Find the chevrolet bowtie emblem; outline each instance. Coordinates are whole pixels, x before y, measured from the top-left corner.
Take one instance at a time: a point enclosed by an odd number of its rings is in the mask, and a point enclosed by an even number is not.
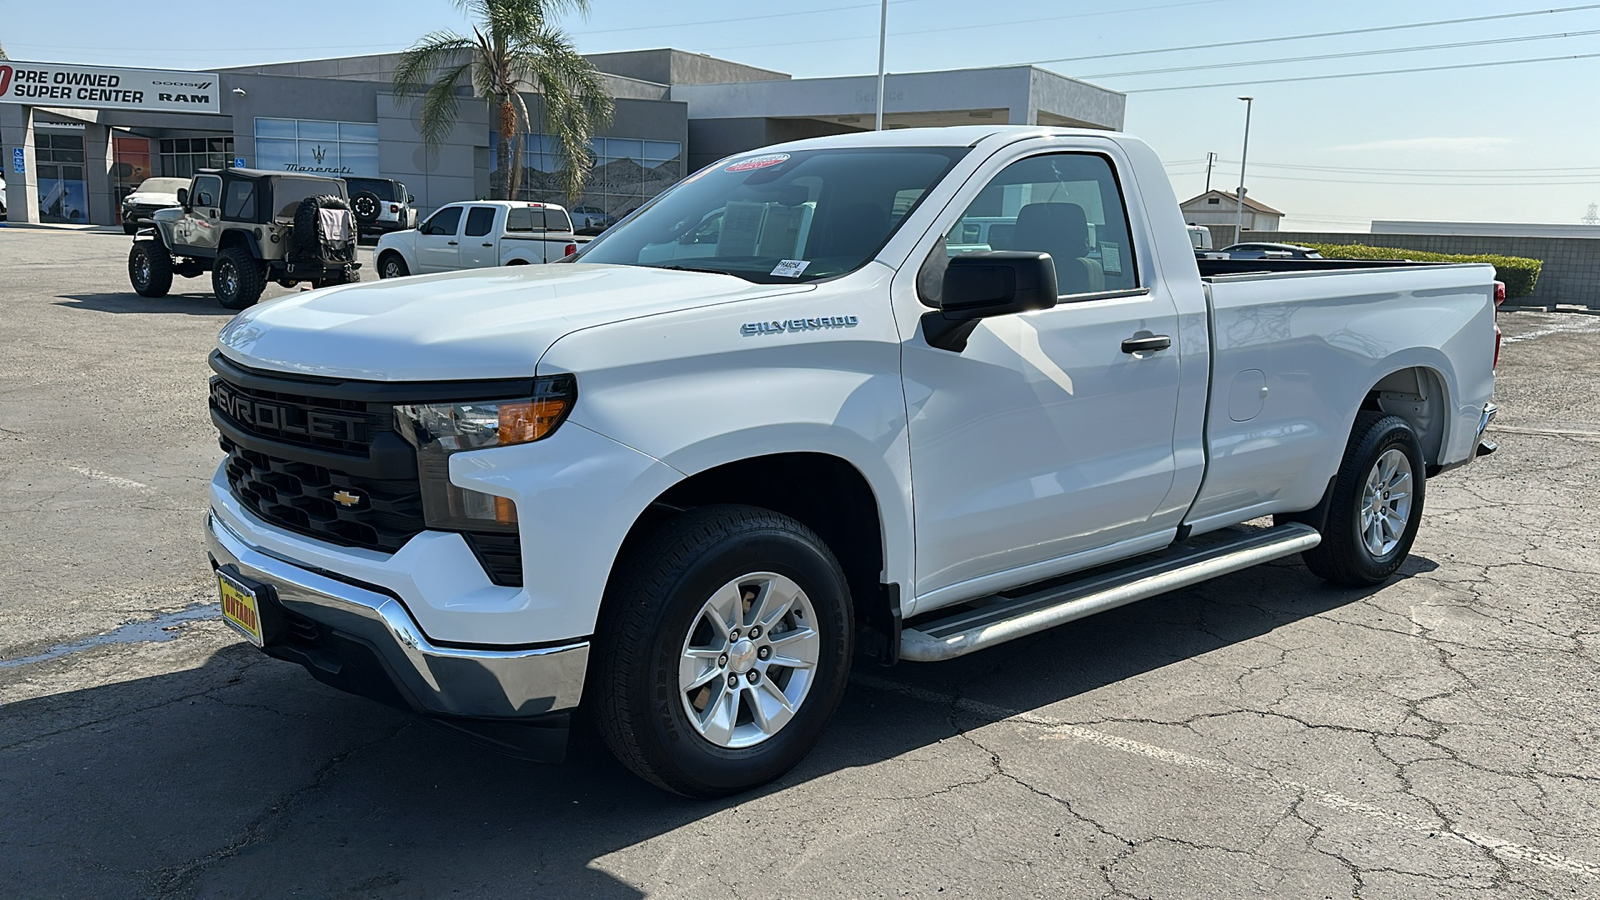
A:
[[[361,500],[361,496],[344,490],[339,490],[333,494],[333,499],[345,507],[352,507],[358,504]]]

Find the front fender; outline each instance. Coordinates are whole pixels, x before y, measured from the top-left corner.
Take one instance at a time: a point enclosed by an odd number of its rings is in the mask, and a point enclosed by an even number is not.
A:
[[[808,452],[840,458],[861,473],[878,501],[887,581],[911,584],[913,557],[909,447],[898,332],[888,306],[887,269],[872,267],[809,292],[657,315],[578,331],[555,342],[540,361],[537,373],[576,372],[579,396],[571,421],[625,444],[689,475],[748,458]],[[773,333],[744,326],[775,321],[802,322],[800,328]]]

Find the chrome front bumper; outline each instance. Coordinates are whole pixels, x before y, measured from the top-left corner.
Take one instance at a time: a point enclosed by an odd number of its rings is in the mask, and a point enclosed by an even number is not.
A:
[[[581,640],[559,646],[507,650],[443,647],[430,642],[398,599],[377,590],[367,590],[302,567],[253,546],[214,514],[208,513],[206,527],[208,549],[215,567],[233,566],[244,577],[270,586],[284,609],[362,643],[378,655],[392,683],[418,713],[468,719],[519,720],[572,709],[578,705],[588,661],[590,643]]]

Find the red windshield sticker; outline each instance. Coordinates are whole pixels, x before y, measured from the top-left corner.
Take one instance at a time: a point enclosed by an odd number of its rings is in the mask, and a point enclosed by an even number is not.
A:
[[[743,160],[729,165],[723,170],[730,173],[751,171],[777,165],[789,159],[791,155],[779,153],[760,156]]]

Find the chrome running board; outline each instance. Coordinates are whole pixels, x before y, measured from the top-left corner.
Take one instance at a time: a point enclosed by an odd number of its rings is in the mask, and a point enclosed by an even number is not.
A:
[[[941,618],[907,625],[901,635],[900,659],[928,662],[954,658],[1110,609],[1316,547],[1322,536],[1309,525],[1290,523],[1263,530],[1226,530],[1208,534],[1187,545],[1175,545],[1161,552],[1069,580],[1056,579],[1042,586],[1026,587],[966,604]]]

